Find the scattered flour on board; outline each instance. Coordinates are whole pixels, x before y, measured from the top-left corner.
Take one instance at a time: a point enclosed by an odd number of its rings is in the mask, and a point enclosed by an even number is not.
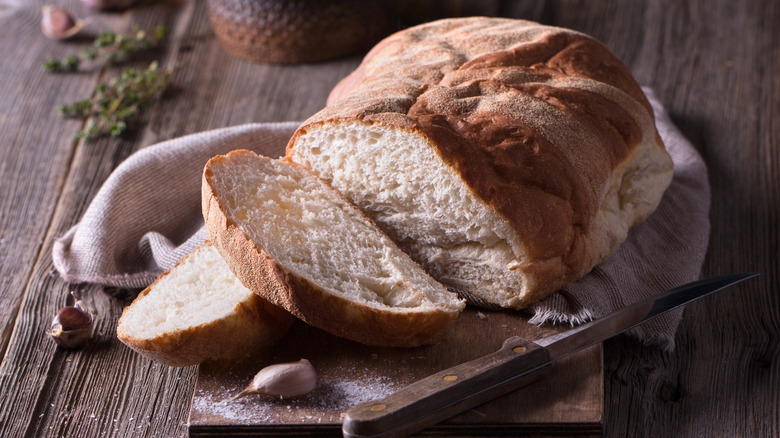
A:
[[[341,423],[341,414],[351,406],[384,397],[391,394],[400,388],[391,378],[383,376],[369,376],[354,369],[340,376],[321,376],[314,391],[303,397],[290,399],[273,398],[256,395],[252,395],[230,402],[226,401],[243,388],[223,387],[218,396],[198,389],[193,399],[193,410],[200,415],[221,417],[232,422],[244,424],[286,422],[292,415],[300,423]]]

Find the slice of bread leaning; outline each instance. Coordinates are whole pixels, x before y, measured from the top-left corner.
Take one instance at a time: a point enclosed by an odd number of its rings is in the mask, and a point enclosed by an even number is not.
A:
[[[120,341],[139,353],[153,360],[172,366],[189,366],[203,363],[224,364],[239,362],[251,358],[277,341],[287,332],[294,319],[289,313],[261,298],[242,285],[213,246],[208,242],[184,258],[173,268],[162,275],[148,287],[124,310],[117,327],[117,334]]]
[[[244,149],[212,158],[205,167],[203,177],[203,211],[208,234],[237,277],[253,291],[310,324],[332,334],[369,345],[407,347],[436,342],[465,306],[464,302],[431,277],[398,247],[356,207],[302,166],[261,156]]]

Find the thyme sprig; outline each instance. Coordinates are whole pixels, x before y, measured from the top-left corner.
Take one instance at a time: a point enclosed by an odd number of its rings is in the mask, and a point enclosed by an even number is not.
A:
[[[87,139],[106,134],[118,137],[126,131],[130,119],[137,117],[141,109],[149,105],[170,85],[173,69],[161,70],[157,61],[152,61],[147,68],[127,68],[118,76],[97,85],[92,97],[60,106],[59,111],[66,117],[89,120],[87,126],[78,133],[78,137]],[[135,54],[154,47],[166,37],[167,29],[163,26],[159,26],[150,34],[143,30],[136,30],[129,34],[119,34],[109,31],[101,33],[94,41],[90,48],[79,53],[69,55],[62,59],[51,58],[44,63],[45,70],[51,72],[70,72],[77,71],[85,61],[103,61],[111,66],[127,61]]]
[[[78,137],[87,139],[104,134],[109,134],[115,137],[121,136],[127,128],[127,122],[138,115],[139,111],[148,105],[170,85],[173,69],[161,70],[158,65],[157,61],[153,61],[146,69],[125,69],[121,75],[105,82],[99,83],[92,98],[81,100],[68,104],[60,106],[59,111],[67,117],[86,119],[91,119],[87,127],[80,131]]]
[[[47,72],[72,72],[78,70],[82,62],[105,58],[109,64],[115,65],[127,60],[134,54],[155,47],[165,38],[168,32],[166,26],[157,26],[150,35],[146,30],[136,30],[129,34],[120,34],[110,31],[103,32],[94,40],[92,47],[77,54],[71,54],[62,59],[50,58],[42,65]]]

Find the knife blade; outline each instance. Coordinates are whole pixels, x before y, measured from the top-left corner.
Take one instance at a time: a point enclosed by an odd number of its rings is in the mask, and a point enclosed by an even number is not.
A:
[[[347,411],[342,426],[343,436],[354,438],[370,438],[406,436],[505,394],[541,379],[549,364],[616,335],[675,308],[750,278],[759,274],[746,273],[726,275],[700,280],[671,289],[600,318],[559,333],[533,341],[515,337],[508,338],[498,351],[440,372],[418,381],[384,398],[357,405]]]

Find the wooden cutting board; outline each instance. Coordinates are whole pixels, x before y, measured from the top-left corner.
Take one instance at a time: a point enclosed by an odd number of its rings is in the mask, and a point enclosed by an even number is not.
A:
[[[189,434],[193,437],[262,435],[316,436],[340,436],[343,415],[350,406],[379,398],[428,375],[497,350],[506,338],[516,335],[533,340],[566,328],[540,328],[527,323],[527,317],[517,312],[491,312],[466,309],[437,345],[407,349],[369,347],[335,337],[300,322],[296,323],[286,337],[262,358],[249,366],[228,370],[200,366],[193,398],[189,421]],[[546,377],[531,385],[464,413],[421,433],[428,436],[466,436],[499,434],[505,436],[601,436],[603,413],[603,365],[601,345],[597,345],[552,365]],[[230,402],[225,401],[245,387],[262,367],[274,363],[295,361],[307,358],[318,371],[318,387],[311,393],[299,399],[282,399],[252,396]]]

